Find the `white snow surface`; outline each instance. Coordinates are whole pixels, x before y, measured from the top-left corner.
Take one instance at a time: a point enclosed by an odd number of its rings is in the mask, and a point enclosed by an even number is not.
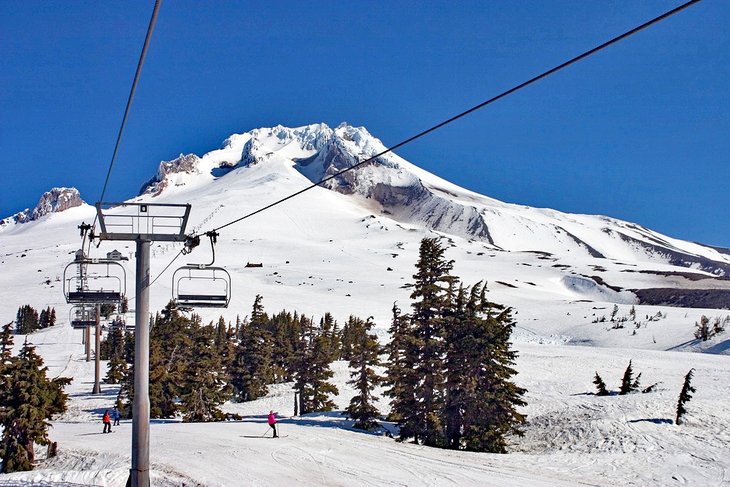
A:
[[[154,485],[380,486],[669,485],[730,485],[730,412],[726,409],[730,383],[730,331],[703,343],[693,338],[694,325],[702,315],[725,317],[730,311],[637,305],[628,289],[651,287],[725,287],[727,280],[691,281],[681,276],[661,276],[654,272],[689,272],[713,277],[700,270],[673,266],[663,257],[626,244],[614,235],[619,231],[639,240],[656,239],[673,248],[720,262],[730,262],[730,256],[703,246],[666,237],[633,224],[605,217],[575,215],[499,202],[455,186],[393,155],[387,155],[385,169],[367,165],[366,180],[405,186],[418,182],[443,198],[452,214],[464,203],[487,218],[494,243],[465,236],[456,219],[453,233],[432,230],[416,219],[404,220],[385,213],[363,194],[346,195],[320,187],[220,231],[215,262],[231,272],[233,296],[228,310],[198,310],[206,321],[247,316],[257,293],[269,313],[287,309],[317,318],[330,311],[341,324],[352,314],[373,318],[384,341],[394,301],[406,312],[420,241],[425,235],[441,239],[455,265],[453,272],[468,285],[487,280],[489,300],[513,306],[518,325],[512,338],[519,354],[517,383],[528,389],[524,438],[514,438],[508,456],[430,449],[352,430],[340,412],[292,418],[293,396],[290,385],[275,385],[266,399],[224,407],[245,417],[243,421],[211,424],[183,424],[178,421],[159,421],[152,424],[151,459]],[[34,472],[0,475],[0,485],[124,485],[129,470],[131,425],[125,422],[111,435],[101,435],[100,414],[113,405],[117,386],[105,385],[101,396],[90,395],[94,363],[85,363],[80,331],[71,330],[62,285],[64,269],[80,246],[77,225],[94,221],[95,208],[86,204],[27,223],[7,225],[0,234],[0,319],[12,322],[19,306],[56,307],[59,325],[29,336],[50,367],[50,376],[72,376],[70,411],[53,422],[51,438],[59,443],[59,458],[39,461]],[[316,155],[335,138],[352,154],[374,155],[383,145],[363,129],[342,125],[334,130],[317,123],[306,127],[259,129],[229,137],[221,148],[195,159],[196,171],[176,173],[158,195],[144,194],[133,201],[193,204],[188,231],[203,232],[227,223],[305,187],[326,169]],[[187,262],[210,262],[210,246],[204,239],[199,248],[161,273],[179,252],[181,244],[153,243],[151,262],[151,311],[162,309],[171,297],[172,270]],[[630,359],[644,386],[659,382],[657,392],[596,398],[592,378],[597,371],[614,392]],[[117,248],[126,258],[129,305],[134,310],[134,243],[105,241],[90,254],[98,258]],[[694,367],[696,394],[688,404],[687,423],[679,426],[672,421],[684,374]],[[335,363],[338,408],[344,409],[352,395],[345,363]],[[262,435],[266,429],[264,414],[271,408],[281,413],[283,439],[245,438]],[[609,319],[616,304],[618,317],[627,317],[633,305],[637,316],[619,329]],[[609,258],[595,258],[566,231]],[[387,414],[387,401],[381,399],[380,411]],[[598,283],[594,275],[621,291]]]

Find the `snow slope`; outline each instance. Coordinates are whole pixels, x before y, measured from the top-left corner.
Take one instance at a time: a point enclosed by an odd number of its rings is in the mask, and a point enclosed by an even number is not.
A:
[[[227,405],[227,410],[244,415],[243,421],[187,425],[176,421],[153,421],[151,429],[151,456],[153,485],[180,486],[300,485],[305,486],[510,486],[629,485],[723,485],[728,482],[730,427],[730,414],[724,406],[730,387],[730,364],[724,356],[526,343],[518,339],[518,384],[529,389],[525,437],[513,439],[513,454],[501,455],[446,451],[397,442],[384,436],[356,432],[338,412],[292,418],[293,394],[288,385],[275,386],[267,397],[248,403]],[[112,405],[117,386],[102,386],[102,395],[92,396],[93,362],[85,362],[79,333],[65,323],[30,336],[49,365],[51,375],[73,375],[75,379],[69,390],[72,400],[68,413],[54,422],[50,437],[59,443],[59,457],[41,463],[34,472],[0,475],[0,485],[79,485],[120,486],[125,484],[130,460],[131,424],[124,420],[110,436],[101,434],[101,413]],[[659,382],[658,393],[595,397],[591,380],[597,369],[612,390],[616,390],[630,358],[646,385]],[[673,425],[674,407],[685,372],[694,366],[697,392],[689,404],[686,425]],[[335,381],[341,393],[335,402],[343,409],[354,392],[346,384],[346,364],[337,362]],[[279,427],[284,439],[259,438],[268,432],[265,413],[273,407],[282,417]]]
[[[155,485],[394,485],[718,485],[728,482],[728,414],[723,402],[730,386],[730,337],[726,332],[705,343],[694,339],[694,324],[702,316],[727,316],[729,310],[640,305],[631,289],[660,288],[730,289],[730,281],[719,278],[730,257],[725,251],[665,237],[640,226],[606,217],[574,215],[504,203],[464,190],[390,154],[358,170],[221,231],[215,260],[232,274],[233,298],[227,310],[199,310],[205,321],[247,315],[257,293],[269,313],[285,309],[318,317],[329,311],[341,324],[351,314],[373,317],[383,338],[395,300],[406,311],[420,240],[425,236],[440,238],[455,263],[454,271],[467,285],[486,279],[491,300],[513,306],[518,326],[513,337],[520,353],[518,382],[529,390],[525,438],[515,440],[511,455],[484,455],[432,450],[350,430],[339,414],[286,419],[281,426],[290,437],[274,441],[240,437],[264,432],[263,414],[273,407],[288,416],[294,400],[288,387],[276,387],[268,398],[227,408],[245,415],[243,422],[204,425],[158,422],[151,427]],[[73,376],[71,409],[53,425],[52,438],[60,444],[61,457],[40,464],[37,472],[0,476],[0,485],[50,481],[86,485],[123,485],[128,467],[130,425],[124,424],[110,437],[98,435],[100,413],[111,405],[116,391],[109,385],[99,397],[90,396],[93,367],[84,361],[79,333],[68,326],[69,308],[61,292],[63,272],[80,246],[77,225],[94,220],[95,208],[85,204],[23,223],[9,223],[0,230],[1,319],[12,321],[19,306],[56,307],[60,325],[30,337],[56,374]],[[201,232],[218,227],[310,185],[313,180],[379,151],[383,145],[363,129],[344,125],[334,129],[319,124],[293,129],[274,127],[231,136],[219,150],[166,162],[136,201],[193,204],[189,231]],[[210,249],[205,241],[192,254],[181,257],[163,273],[180,249],[180,244],[153,243],[151,309],[160,310],[171,298],[171,271],[186,262],[210,262]],[[591,381],[596,370],[614,390],[630,358],[645,384],[660,382],[658,393],[595,398]],[[683,376],[694,366],[697,394],[689,404],[688,424],[679,427],[670,422]],[[90,254],[98,258],[115,249],[131,259],[126,265],[130,303],[133,310],[134,245],[127,242],[101,242]],[[350,400],[344,364],[336,364],[340,408]],[[637,318],[621,324],[609,321],[616,304],[616,318],[627,317],[633,305]]]

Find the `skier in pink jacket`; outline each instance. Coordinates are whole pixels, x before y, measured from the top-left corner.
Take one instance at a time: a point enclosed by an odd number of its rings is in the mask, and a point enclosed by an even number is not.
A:
[[[276,438],[278,437],[276,427],[276,413],[272,410],[270,410],[268,417],[268,422],[269,426],[273,429],[273,437]]]

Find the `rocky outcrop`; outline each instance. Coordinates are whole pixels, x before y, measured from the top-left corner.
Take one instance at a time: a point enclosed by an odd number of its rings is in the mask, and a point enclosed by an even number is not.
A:
[[[26,209],[0,221],[0,226],[6,226],[17,223],[25,223],[37,220],[49,214],[54,213],[62,212],[71,208],[81,206],[85,202],[81,199],[79,191],[75,188],[53,188],[49,191],[44,193],[34,209]]]
[[[142,186],[139,194],[151,194],[155,196],[159,195],[169,184],[170,176],[176,174],[196,174],[198,171],[197,167],[200,159],[196,154],[180,154],[180,156],[174,160],[161,162],[156,175]]]

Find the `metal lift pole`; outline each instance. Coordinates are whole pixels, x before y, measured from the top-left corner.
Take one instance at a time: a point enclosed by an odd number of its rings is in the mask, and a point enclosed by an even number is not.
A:
[[[133,487],[150,487],[150,438],[149,363],[150,337],[149,304],[151,241],[182,242],[186,241],[185,230],[191,208],[190,204],[118,203],[96,202],[98,218],[101,229],[99,236],[100,240],[119,241],[136,241],[136,280],[134,383],[134,395],[132,407],[132,461],[127,485]]]
[[[150,274],[150,241],[138,238],[136,242],[136,291],[135,332],[134,394],[132,440],[132,466],[130,470],[131,487],[149,487],[150,483],[149,470],[149,420],[150,416],[149,387],[149,300]]]
[[[100,339],[101,335],[100,312],[100,308],[101,306],[98,302],[95,307],[95,377],[93,389],[91,394],[101,394],[100,383]]]
[[[86,326],[84,331],[85,337],[85,346],[86,358],[86,362],[90,362],[91,358],[91,346],[90,342],[91,340],[90,327]]]

